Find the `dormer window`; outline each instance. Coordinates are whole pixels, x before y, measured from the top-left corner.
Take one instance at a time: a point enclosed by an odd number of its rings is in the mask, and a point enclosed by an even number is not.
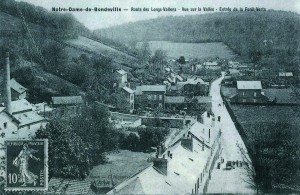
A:
[[[5,130],[7,127],[7,122],[5,122],[3,124]]]

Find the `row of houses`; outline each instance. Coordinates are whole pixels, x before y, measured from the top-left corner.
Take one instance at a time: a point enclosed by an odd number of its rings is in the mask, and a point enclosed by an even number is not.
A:
[[[114,187],[108,194],[178,194],[176,193],[187,194],[206,193],[207,188],[210,178],[211,171],[215,167],[216,161],[219,157],[221,149],[221,131],[219,123],[213,125],[214,117],[207,115],[204,123],[196,122],[183,130],[174,139],[164,151],[158,149],[156,157],[152,159],[153,165],[143,170],[139,173],[128,179],[122,183]]]

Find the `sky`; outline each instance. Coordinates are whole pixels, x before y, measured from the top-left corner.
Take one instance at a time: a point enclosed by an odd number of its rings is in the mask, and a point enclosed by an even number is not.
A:
[[[71,13],[82,23],[88,28],[92,30],[109,27],[129,22],[154,18],[162,16],[173,15],[181,15],[198,14],[213,13],[211,12],[204,12],[202,7],[213,7],[216,12],[219,7],[229,7],[232,9],[235,7],[239,8],[252,7],[262,7],[268,9],[290,11],[300,13],[300,0],[16,0],[19,1],[23,1],[46,8],[47,10],[51,11],[53,7],[58,8],[60,7],[69,9],[69,7],[76,8],[84,8],[88,7],[93,9],[95,7],[103,8],[108,7],[108,8],[117,7],[121,8],[122,12],[97,12],[93,11],[87,12],[61,12],[64,13]],[[141,11],[131,11],[131,7],[138,8],[142,8],[146,7],[150,9],[155,8],[169,7],[176,8],[177,12],[172,12],[160,11],[162,12],[152,11],[147,12]],[[189,8],[202,8],[202,10],[194,12],[192,11],[182,11],[182,7]],[[123,10],[128,8],[128,11]]]

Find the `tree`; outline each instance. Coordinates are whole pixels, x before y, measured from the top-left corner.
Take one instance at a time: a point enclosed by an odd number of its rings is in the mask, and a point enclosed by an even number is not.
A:
[[[47,124],[46,128],[42,128],[36,132],[35,139],[49,139],[49,156],[48,161],[49,173],[50,177],[54,177],[70,179],[77,179],[79,178],[84,179],[89,173],[89,169],[91,168],[91,164],[89,151],[91,148],[89,144],[84,143],[82,139],[78,136],[70,126],[61,123],[56,120],[52,120]]]
[[[148,63],[149,63],[151,56],[151,52],[150,47],[148,42],[144,42],[139,50],[138,55],[138,59],[141,64],[146,65]]]
[[[185,57],[184,56],[180,56],[178,60],[176,61],[181,64],[185,64],[186,62]]]
[[[159,49],[155,51],[154,55],[151,60],[154,65],[154,70],[162,70],[164,65],[165,64],[167,59],[167,55],[166,51]]]
[[[290,187],[290,191],[297,184],[300,177],[300,169],[299,165],[300,161],[297,157],[300,153],[300,134],[298,129],[283,120],[274,124],[266,123],[255,126],[247,137],[247,144],[248,151],[244,148],[240,146],[239,147],[246,165],[244,167],[247,171],[250,181],[247,182],[256,188],[257,192],[281,192],[276,190],[282,185]]]
[[[92,105],[82,107],[82,111],[76,116],[69,121],[72,127],[76,134],[80,136],[84,142],[89,143],[91,147],[91,157],[93,160],[93,164],[102,163],[105,161],[103,154],[105,152],[113,150],[118,148],[118,144],[119,138],[120,133],[115,129],[113,127],[109,122],[109,111],[105,110],[100,106],[95,103],[91,104]]]

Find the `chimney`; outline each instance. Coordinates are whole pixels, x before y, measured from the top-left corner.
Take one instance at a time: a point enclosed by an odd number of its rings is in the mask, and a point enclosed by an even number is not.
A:
[[[167,168],[168,160],[164,158],[157,158],[153,159],[153,168],[154,168],[160,172],[165,175],[167,175]]]
[[[4,78],[5,88],[5,94],[6,96],[5,101],[5,105],[9,114],[12,114],[11,101],[11,95],[10,78],[10,71],[9,56],[9,52],[6,52],[5,65],[5,74]]]
[[[193,141],[192,137],[188,134],[188,136],[186,137],[183,136],[181,139],[181,145],[185,148],[191,151],[193,151]]]

